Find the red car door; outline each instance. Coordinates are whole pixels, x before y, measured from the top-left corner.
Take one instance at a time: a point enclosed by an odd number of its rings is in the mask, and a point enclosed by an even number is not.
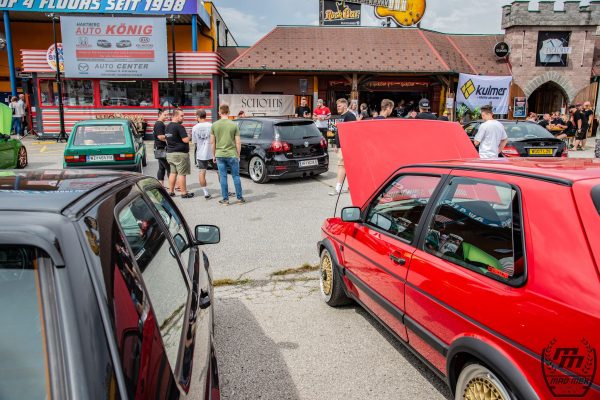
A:
[[[414,249],[413,245],[423,212],[443,177],[443,171],[411,172],[407,169],[384,185],[377,195],[370,201],[363,211],[364,223],[356,223],[347,238],[344,253],[345,266],[350,272],[347,276],[354,286],[355,295],[404,340],[408,339],[405,328],[402,322],[405,309],[404,297],[405,283]]]

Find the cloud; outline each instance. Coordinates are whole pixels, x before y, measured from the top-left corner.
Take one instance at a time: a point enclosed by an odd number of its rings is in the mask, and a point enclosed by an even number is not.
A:
[[[252,45],[262,38],[276,26],[274,24],[270,29],[269,27],[270,23],[264,24],[256,22],[261,18],[253,17],[234,8],[220,7],[219,12],[223,18],[233,36],[239,45]]]

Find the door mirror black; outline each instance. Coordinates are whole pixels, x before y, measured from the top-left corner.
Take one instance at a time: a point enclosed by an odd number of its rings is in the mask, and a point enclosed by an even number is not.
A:
[[[4,141],[8,141],[10,138],[10,136],[5,134],[3,134],[2,137],[4,140]]]
[[[361,209],[357,207],[347,207],[349,208],[344,208],[342,211],[342,216],[341,218],[343,222],[361,222]]]
[[[218,227],[210,225],[198,225],[195,229],[195,233],[197,244],[216,244],[220,242],[220,230]]]

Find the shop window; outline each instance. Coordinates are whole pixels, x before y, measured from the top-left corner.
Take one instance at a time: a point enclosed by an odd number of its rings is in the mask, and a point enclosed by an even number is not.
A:
[[[131,81],[117,81],[101,80],[100,85],[101,105],[105,107],[153,107],[152,85],[152,81],[147,80]]]
[[[177,82],[178,99],[177,104],[182,107],[209,107],[212,105],[211,86],[211,80],[187,80]],[[174,86],[172,81],[159,81],[159,97],[160,105],[164,107],[169,107],[173,106]]]
[[[94,89],[92,80],[62,80],[61,83],[62,87],[63,101],[63,106],[94,106]],[[40,79],[39,83],[40,89],[40,98],[42,106],[58,106],[58,88],[56,80],[46,79]]]

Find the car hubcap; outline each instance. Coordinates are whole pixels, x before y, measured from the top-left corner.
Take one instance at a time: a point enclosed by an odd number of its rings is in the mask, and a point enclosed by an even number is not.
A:
[[[507,400],[502,394],[499,389],[494,383],[494,382],[486,377],[479,376],[472,379],[468,382],[464,391],[463,398],[467,400]]]
[[[24,150],[25,149],[20,149],[19,154],[19,163],[21,166],[25,166],[26,164],[26,154]]]
[[[260,159],[256,159],[253,164],[251,170],[251,174],[253,179],[256,180],[260,180],[263,174],[264,170],[264,166],[261,160]]]
[[[332,292],[332,265],[331,260],[329,254],[326,254],[323,258],[321,265],[322,273],[321,280],[323,293],[327,296],[330,296]]]

